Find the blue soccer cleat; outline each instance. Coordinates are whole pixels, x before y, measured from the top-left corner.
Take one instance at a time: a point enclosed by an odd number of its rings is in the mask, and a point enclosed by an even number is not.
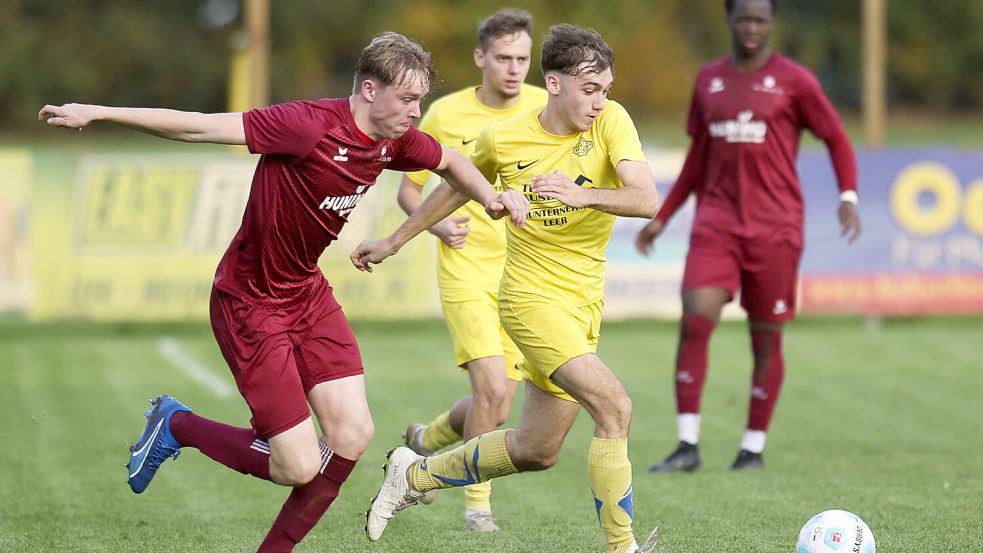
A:
[[[163,395],[151,401],[153,407],[146,413],[147,423],[136,443],[131,449],[131,455],[127,465],[129,475],[128,483],[133,492],[139,494],[145,490],[154,476],[161,463],[170,457],[177,458],[180,453],[181,446],[173,436],[169,427],[170,419],[174,413],[181,411],[191,412],[190,409],[171,396]]]

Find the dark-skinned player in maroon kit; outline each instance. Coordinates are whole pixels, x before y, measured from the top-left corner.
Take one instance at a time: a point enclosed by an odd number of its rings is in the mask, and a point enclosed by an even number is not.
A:
[[[732,470],[762,468],[766,435],[785,373],[781,341],[784,323],[795,316],[798,267],[803,246],[804,207],[796,166],[800,135],[805,128],[826,143],[841,192],[838,214],[842,234],[851,244],[861,233],[857,204],[855,154],[836,113],[813,73],[768,47],[777,0],[724,0],[732,41],[732,53],[703,67],[697,77],[687,125],[692,141],[683,169],[658,215],[637,234],[636,247],[646,256],[669,219],[692,192],[698,197],[682,285],[683,310],[675,373],[679,446],[664,460],[650,467],[650,472],[693,471],[701,467],[699,440],[701,398],[706,377],[708,344],[724,305],[740,290],[741,304],[748,314],[751,347],[754,361],[747,426]]]
[[[162,462],[189,446],[233,470],[293,488],[258,551],[265,553],[288,552],[309,533],[333,501],[373,436],[374,428],[366,399],[361,355],[350,326],[317,263],[322,252],[337,236],[358,203],[385,168],[404,171],[434,170],[459,190],[482,203],[493,218],[510,214],[514,223],[522,225],[529,203],[515,190],[499,195],[466,158],[411,126],[435,73],[428,54],[419,44],[396,33],[383,33],[372,40],[358,59],[351,97],[292,102],[241,113],[208,114],[161,109],[111,107],[75,104],[43,107],[38,116],[50,125],[80,130],[93,121],[109,121],[171,140],[245,145],[260,156],[241,226],[216,271],[210,307],[212,327],[218,343],[252,415],[250,428],[238,428],[200,417],[171,396],[158,396],[147,416],[147,423],[130,454],[128,483],[135,493],[143,493]],[[185,550],[188,544],[166,543],[154,550]],[[322,430],[318,438],[311,412]]]

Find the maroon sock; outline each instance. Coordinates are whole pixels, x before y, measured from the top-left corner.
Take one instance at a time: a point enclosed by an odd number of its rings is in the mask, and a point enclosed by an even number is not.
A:
[[[170,429],[175,438],[184,447],[193,447],[212,459],[243,474],[248,474],[266,480],[271,481],[269,465],[270,450],[267,442],[258,438],[254,430],[250,428],[238,428],[201,417],[191,412],[177,412],[170,418]]]
[[[784,363],[781,345],[782,339],[782,331],[751,331],[751,337],[754,365],[748,423],[748,430],[754,430],[767,431],[780,391],[784,376]]]
[[[288,553],[293,551],[295,545],[301,541],[317,523],[339,493],[340,488],[354,468],[356,461],[340,457],[321,443],[323,463],[320,473],[308,484],[294,488],[282,508],[272,527],[256,553]]]
[[[700,315],[688,314],[683,316],[680,325],[680,337],[676,362],[676,375],[675,388],[678,413],[699,413],[702,393],[707,371],[708,344],[716,322]]]

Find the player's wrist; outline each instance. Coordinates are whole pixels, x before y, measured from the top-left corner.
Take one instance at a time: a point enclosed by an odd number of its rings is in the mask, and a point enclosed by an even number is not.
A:
[[[854,205],[858,204],[859,197],[856,190],[845,190],[840,193],[840,202],[850,203]]]

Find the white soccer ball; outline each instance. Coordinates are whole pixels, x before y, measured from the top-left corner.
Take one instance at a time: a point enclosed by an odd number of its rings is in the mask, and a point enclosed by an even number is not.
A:
[[[795,553],[875,553],[875,541],[871,530],[861,518],[851,512],[840,510],[828,510],[814,516],[803,526],[799,534]]]

